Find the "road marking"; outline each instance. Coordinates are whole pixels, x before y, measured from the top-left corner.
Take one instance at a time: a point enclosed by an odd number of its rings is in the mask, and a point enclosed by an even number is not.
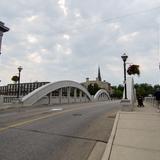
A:
[[[49,111],[59,111],[63,110],[63,108],[53,108]]]

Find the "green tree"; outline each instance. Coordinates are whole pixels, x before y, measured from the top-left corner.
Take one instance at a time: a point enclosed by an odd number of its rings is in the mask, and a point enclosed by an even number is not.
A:
[[[118,87],[116,86],[112,86],[113,93],[112,93],[111,97],[114,98],[121,99],[123,95],[123,89],[124,89],[123,85],[119,84],[121,85],[118,85]]]
[[[93,84],[89,84],[87,90],[88,88],[88,90],[91,95],[95,95],[99,89],[102,89],[97,85],[99,84],[95,83]]]
[[[10,79],[15,83],[17,83],[19,81],[19,77],[15,75],[16,76],[14,76]]]
[[[143,96],[143,97],[147,96],[151,94],[153,95],[154,91],[154,87],[150,84],[144,83],[140,84],[135,84],[135,87],[137,96]]]

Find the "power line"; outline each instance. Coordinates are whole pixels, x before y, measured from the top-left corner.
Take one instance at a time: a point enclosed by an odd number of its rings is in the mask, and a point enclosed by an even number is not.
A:
[[[80,31],[80,30],[88,28],[93,26],[94,25],[95,25],[111,21],[114,21],[115,20],[124,18],[129,17],[140,14],[150,12],[152,12],[158,9],[160,9],[160,6],[159,6],[157,7],[156,7],[149,9],[138,11],[126,14],[119,16],[109,18],[105,18],[102,20],[98,22],[91,23],[87,25],[80,27],[76,28],[72,28],[68,30],[55,32],[55,33],[59,34],[63,34],[67,32],[72,31],[75,29],[76,31]]]

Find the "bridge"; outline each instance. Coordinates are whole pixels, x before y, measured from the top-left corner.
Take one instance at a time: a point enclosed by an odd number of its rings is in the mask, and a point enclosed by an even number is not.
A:
[[[22,97],[19,102],[24,106],[40,105],[44,105],[44,104],[48,105],[53,104],[62,104],[79,103],[90,102],[103,101],[107,101],[111,100],[109,93],[105,90],[104,89],[100,89],[94,96],[90,94],[86,88],[81,84],[77,82],[69,80],[63,80],[65,81],[61,81],[48,83],[34,90],[28,94]],[[133,78],[129,77],[127,79],[127,96],[130,104],[134,103],[135,99],[135,94]],[[2,104],[8,102],[12,102],[16,101],[16,97],[14,97],[8,96],[10,97],[5,96],[1,96],[0,99],[0,104]]]
[[[86,88],[80,84],[78,82],[65,80],[66,81],[61,81],[49,83],[45,85],[38,88],[32,92],[22,98],[21,102],[24,106],[28,106],[42,104],[55,104],[74,103],[88,102],[97,101],[101,101],[110,100],[110,98],[109,94],[106,90],[102,89],[97,92],[94,97],[91,95],[90,94]]]

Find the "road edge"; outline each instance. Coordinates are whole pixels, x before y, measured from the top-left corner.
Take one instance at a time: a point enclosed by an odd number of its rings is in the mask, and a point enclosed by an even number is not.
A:
[[[117,112],[113,127],[111,133],[110,137],[107,144],[104,152],[102,156],[102,159],[100,160],[109,160],[111,152],[114,139],[116,134],[118,122],[120,116],[120,112],[121,111]]]

